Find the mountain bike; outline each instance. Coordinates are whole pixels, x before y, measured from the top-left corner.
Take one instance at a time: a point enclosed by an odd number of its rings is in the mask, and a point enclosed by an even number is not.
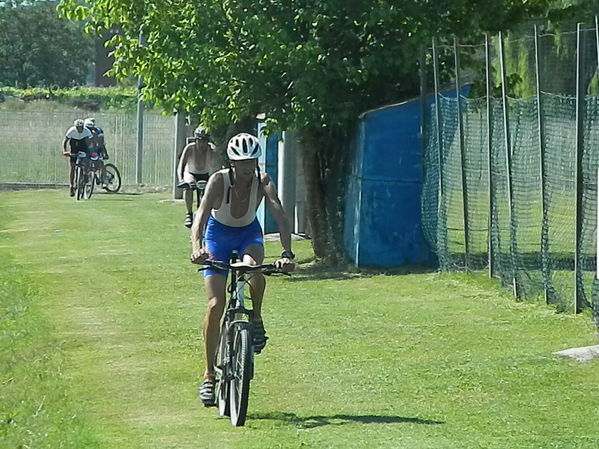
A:
[[[75,199],[79,200],[84,197],[86,188],[87,166],[87,153],[83,151],[79,151],[77,154],[77,158],[75,164],[75,174],[74,178],[75,194]]]
[[[104,163],[105,173],[104,179],[102,179],[102,171],[100,161],[101,161],[98,157],[97,153],[92,153],[89,168],[90,175],[88,180],[89,184],[89,188],[86,183],[86,193],[89,189],[89,198],[93,193],[94,185],[101,185],[103,189],[111,193],[115,193],[118,192],[121,186],[121,176],[116,166],[110,163]]]
[[[215,371],[216,377],[216,403],[219,416],[229,416],[232,426],[243,426],[246,419],[249,400],[250,382],[254,374],[254,350],[252,344],[253,339],[251,319],[253,312],[245,307],[245,286],[252,273],[261,273],[266,275],[277,274],[290,274],[280,271],[274,264],[256,265],[250,265],[237,261],[237,255],[233,254],[229,263],[218,261],[206,260],[205,265],[198,270],[212,268],[230,272],[231,276],[227,286],[228,299],[221,325],[220,338],[217,351]]]

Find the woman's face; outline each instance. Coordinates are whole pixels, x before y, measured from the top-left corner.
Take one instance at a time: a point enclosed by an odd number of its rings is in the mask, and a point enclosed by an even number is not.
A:
[[[248,159],[244,160],[234,161],[232,163],[236,175],[240,178],[246,179],[252,176],[256,168],[256,159]]]

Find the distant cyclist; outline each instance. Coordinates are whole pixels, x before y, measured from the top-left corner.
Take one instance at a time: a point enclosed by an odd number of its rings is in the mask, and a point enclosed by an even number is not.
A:
[[[92,135],[91,131],[84,126],[84,120],[80,119],[76,119],[71,127],[67,131],[63,143],[63,154],[70,157],[70,170],[69,174],[70,196],[74,196],[75,192],[74,177],[75,179],[75,166],[77,159],[77,153],[81,151],[89,154],[90,139]],[[69,145],[69,150],[67,150],[67,142]]]
[[[194,131],[194,135],[192,141],[185,146],[180,157],[177,172],[179,181],[179,185],[185,188],[184,197],[187,211],[184,222],[185,226],[190,228],[193,221],[193,190],[185,187],[194,185],[201,180],[208,181],[209,174],[215,170],[221,168],[222,162],[220,157],[216,151],[216,147],[210,140],[210,136],[204,127],[198,126]]]
[[[191,230],[192,246],[191,262],[201,264],[208,258],[227,262],[235,250],[243,262],[253,265],[262,264],[264,259],[263,231],[256,215],[257,209],[263,199],[278,227],[281,244],[284,250],[275,264],[284,271],[290,272],[295,269],[294,256],[291,250],[291,237],[290,228],[273,182],[268,173],[260,173],[258,162],[261,150],[258,139],[251,134],[240,133],[229,140],[227,154],[231,162],[231,168],[221,170],[211,175]],[[209,269],[204,272],[205,291],[208,301],[208,307],[204,322],[205,364],[204,380],[199,391],[201,401],[206,405],[212,405],[215,400],[215,374],[214,367],[219,336],[220,322],[225,307],[225,288],[227,272]],[[255,353],[260,353],[266,344],[267,338],[262,319],[262,301],[266,284],[263,274],[255,273],[249,281],[253,308],[253,344]]]
[[[104,138],[104,133],[101,128],[96,126],[95,118],[87,118],[84,122],[85,127],[92,133],[90,140],[90,154],[97,153],[97,158],[95,161],[101,172],[102,187],[106,187],[105,179],[106,177],[106,169],[103,160],[108,160],[109,156],[106,149]]]

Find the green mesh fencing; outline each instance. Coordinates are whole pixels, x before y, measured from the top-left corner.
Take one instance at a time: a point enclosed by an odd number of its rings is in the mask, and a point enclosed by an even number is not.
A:
[[[582,176],[578,188],[582,191],[581,230],[577,236],[576,210],[577,196],[576,169],[577,165],[576,34],[540,35],[538,39],[541,91],[536,93],[534,36],[507,38],[505,63],[508,81],[507,118],[504,113],[498,69],[496,40],[492,52],[493,94],[489,101],[490,114],[487,113],[487,99],[475,85],[485,74],[472,75],[472,98],[446,96],[438,92],[439,118],[434,104],[427,115],[424,188],[422,208],[425,238],[436,251],[441,270],[476,270],[490,268],[493,275],[523,299],[541,299],[554,304],[560,310],[575,310],[575,292],[580,293],[584,305],[591,307],[597,317],[599,287],[596,277],[597,207],[597,180],[599,165],[599,80],[597,68],[596,29],[581,31],[581,76],[585,87],[582,110]],[[462,116],[463,138],[459,137],[458,106]],[[509,138],[506,143],[505,122],[508,122]],[[575,262],[577,237],[580,257]]]

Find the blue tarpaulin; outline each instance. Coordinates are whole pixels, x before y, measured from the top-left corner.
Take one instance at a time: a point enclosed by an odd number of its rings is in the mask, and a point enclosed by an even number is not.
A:
[[[344,231],[345,247],[351,259],[359,266],[383,266],[388,267],[431,262],[433,258],[424,241],[421,223],[421,203],[423,163],[419,139],[420,125],[420,103],[418,99],[366,113],[361,117],[356,144],[354,148],[345,206],[345,218]]]

